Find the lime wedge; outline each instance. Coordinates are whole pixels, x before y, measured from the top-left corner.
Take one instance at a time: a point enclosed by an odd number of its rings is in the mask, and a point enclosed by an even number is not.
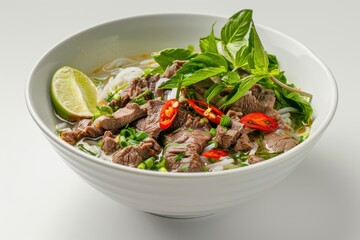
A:
[[[51,98],[56,111],[60,117],[70,121],[76,121],[80,119],[87,118],[91,118],[93,114],[97,112],[96,106],[98,105],[97,98],[98,93],[96,87],[92,81],[87,75],[80,71],[74,68],[68,66],[64,66],[56,71],[54,75],[52,80],[50,94],[51,92]]]

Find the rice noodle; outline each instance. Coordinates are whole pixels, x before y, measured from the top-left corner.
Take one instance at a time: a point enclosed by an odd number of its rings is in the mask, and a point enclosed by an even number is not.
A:
[[[109,63],[105,64],[103,67],[103,71],[106,72],[111,72],[118,69],[118,68],[122,67],[126,67],[133,66],[137,64],[137,61],[133,60],[129,58],[123,57],[121,57],[114,60]]]
[[[154,59],[150,58],[151,59],[147,59],[140,62],[140,67],[143,68],[155,68],[159,66],[159,65]]]
[[[216,147],[216,144],[214,143],[212,143],[210,144],[203,149],[203,153],[204,152],[211,150]]]
[[[249,155],[255,155],[256,152],[259,146],[255,141],[253,148],[250,150]]]
[[[122,70],[114,77],[110,78],[110,79],[101,92],[99,92],[99,100],[105,99],[108,95],[110,93],[118,89],[119,88],[125,88],[129,85],[132,80],[136,78],[141,76],[144,72],[141,68],[137,67],[129,67]]]
[[[281,118],[284,120],[285,119],[290,118],[290,116],[291,116],[289,112],[281,114]]]
[[[156,82],[155,87],[155,92],[161,84],[168,81],[170,79],[168,78],[163,77],[161,78]]]
[[[229,157],[221,157],[219,160],[221,161],[211,164],[204,166],[208,169],[212,169],[218,166],[222,166],[224,167],[228,165],[233,163],[234,161],[235,160]]]
[[[285,107],[283,108],[282,108],[276,111],[280,114],[280,115],[291,112],[299,112],[298,109],[291,107]]]

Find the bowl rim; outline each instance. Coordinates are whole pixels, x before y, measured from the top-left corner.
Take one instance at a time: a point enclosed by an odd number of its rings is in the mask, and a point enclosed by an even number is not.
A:
[[[84,29],[65,38],[49,49],[41,56],[32,69],[25,86],[25,99],[28,110],[32,118],[39,127],[51,141],[61,147],[61,149],[76,155],[83,161],[90,161],[95,164],[122,172],[133,174],[140,174],[144,176],[159,177],[184,178],[197,178],[212,177],[226,175],[239,174],[243,172],[251,172],[260,170],[280,163],[283,161],[289,161],[290,158],[300,152],[307,147],[307,145],[315,144],[318,139],[328,126],[335,115],[338,103],[338,87],[334,76],[326,64],[311,50],[303,44],[290,36],[284,33],[264,25],[255,23],[256,27],[280,36],[294,43],[305,50],[321,67],[326,74],[331,88],[331,95],[334,97],[329,101],[330,106],[329,110],[324,120],[318,128],[303,142],[292,149],[266,161],[244,167],[221,171],[211,172],[196,172],[188,173],[148,171],[110,162],[90,155],[78,150],[71,145],[60,139],[54,132],[49,129],[37,114],[33,105],[30,92],[32,82],[36,71],[47,56],[51,54],[56,49],[66,42],[78,36],[102,27],[113,24],[117,22],[133,20],[143,18],[172,17],[185,17],[210,17],[221,18],[226,20],[229,16],[211,14],[193,13],[152,13],[150,14],[143,14],[130,16],[106,22]]]

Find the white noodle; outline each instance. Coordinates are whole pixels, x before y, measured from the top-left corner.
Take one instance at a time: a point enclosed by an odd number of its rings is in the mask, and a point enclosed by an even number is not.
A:
[[[258,148],[258,145],[255,141],[253,148],[250,150],[249,155],[254,155],[256,152]]]
[[[216,144],[214,143],[212,143],[210,144],[203,149],[203,152],[209,151],[210,150],[214,148],[215,148]]]
[[[281,109],[280,110],[279,108],[278,113],[281,115],[285,113],[294,112],[299,112],[296,108],[290,107],[286,107]]]
[[[141,76],[144,73],[142,69],[137,67],[129,67],[120,71],[116,76],[116,77],[110,79],[103,89],[99,94],[99,96],[100,100],[105,99],[108,95],[109,93],[114,91],[118,88],[125,88],[129,85],[132,80],[136,78]]]
[[[168,81],[170,79],[168,78],[163,77],[161,78],[156,82],[155,87],[155,92],[161,84]]]
[[[204,166],[209,169],[212,169],[218,166],[222,166],[225,167],[225,166],[233,163],[234,161],[235,160],[229,157],[221,157],[219,160],[221,161],[211,164]]]

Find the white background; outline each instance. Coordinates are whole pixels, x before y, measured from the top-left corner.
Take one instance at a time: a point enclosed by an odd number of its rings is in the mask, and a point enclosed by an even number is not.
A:
[[[0,110],[1,114],[0,193],[0,239],[147,239],[223,239],[275,239],[318,239],[335,240],[360,239],[360,168],[359,145],[360,51],[360,8],[356,0],[304,0],[300,1],[278,0],[242,0],[192,0],[172,1],[160,0],[138,1],[86,1],[64,0],[55,2],[38,0],[21,2],[13,0],[0,3]],[[312,49],[331,69],[337,80],[340,95],[337,113],[331,125],[307,158],[287,179],[255,199],[236,207],[209,217],[190,220],[167,219],[141,212],[121,205],[107,198],[88,185],[69,169],[50,146],[29,115],[24,102],[24,85],[33,67],[41,56],[53,46],[69,36],[89,27],[120,18],[149,13],[180,12],[202,13],[229,16],[243,8],[253,8],[255,22],[269,26],[293,37]]]

